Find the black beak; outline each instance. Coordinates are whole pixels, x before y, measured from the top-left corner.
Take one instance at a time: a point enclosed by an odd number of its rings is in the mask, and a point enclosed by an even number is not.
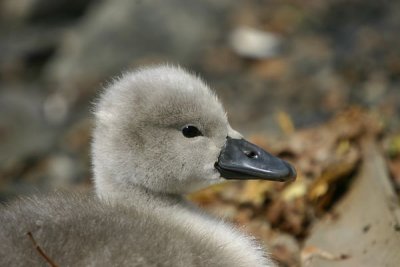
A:
[[[217,162],[215,164],[216,169],[220,172],[221,176],[227,179],[238,179],[242,180],[249,179],[259,179],[277,181],[288,181],[296,179],[296,170],[289,163],[274,156],[257,146],[243,139],[233,139],[227,136],[227,141],[222,149]]]

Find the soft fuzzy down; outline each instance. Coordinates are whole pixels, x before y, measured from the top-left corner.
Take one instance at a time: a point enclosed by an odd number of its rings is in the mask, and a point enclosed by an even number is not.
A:
[[[92,149],[94,180],[96,195],[86,195],[59,192],[42,196],[35,196],[14,202],[0,210],[0,266],[45,266],[49,263],[35,248],[27,233],[32,236],[45,254],[59,266],[235,266],[249,267],[274,266],[254,240],[246,236],[229,224],[206,214],[186,201],[182,195],[223,180],[214,165],[227,137],[240,138],[240,134],[231,128],[221,104],[203,81],[178,67],[157,66],[126,74],[105,88],[95,108],[96,125],[94,131]],[[191,139],[182,135],[182,128],[190,124],[198,128],[202,135]]]

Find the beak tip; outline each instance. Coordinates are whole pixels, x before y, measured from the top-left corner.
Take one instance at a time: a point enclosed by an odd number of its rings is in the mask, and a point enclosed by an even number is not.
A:
[[[296,169],[290,164],[285,161],[284,162],[288,170],[287,181],[291,181],[296,179],[297,175]]]

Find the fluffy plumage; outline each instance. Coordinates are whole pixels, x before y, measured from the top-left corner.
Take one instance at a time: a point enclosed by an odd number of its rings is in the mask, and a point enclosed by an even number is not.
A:
[[[94,178],[97,196],[59,193],[17,201],[0,210],[0,266],[45,266],[47,262],[34,247],[27,233],[31,234],[49,258],[61,266],[266,266],[272,266],[260,247],[252,240],[221,220],[212,218],[185,201],[182,195],[220,181],[221,177],[214,167],[216,161],[227,136],[239,138],[239,134],[230,127],[221,104],[203,81],[179,68],[166,66],[157,66],[126,74],[106,88],[99,100],[95,110],[96,123],[92,147]],[[183,136],[181,130],[186,125],[195,125],[203,135],[192,139]]]

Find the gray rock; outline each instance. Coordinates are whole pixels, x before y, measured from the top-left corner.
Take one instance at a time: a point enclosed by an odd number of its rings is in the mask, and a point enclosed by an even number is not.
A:
[[[1,10],[0,15],[4,20],[22,23],[28,21],[59,20],[67,19],[76,17],[82,14],[86,8],[93,0],[59,0],[55,1],[49,0],[1,0],[0,5]]]
[[[25,85],[21,89],[17,86],[0,85],[4,90],[0,92],[0,163],[3,167],[6,162],[18,158],[22,158],[30,154],[38,154],[49,149],[53,143],[55,132],[51,130],[42,116],[41,103],[43,100],[42,96],[38,94],[34,87]]]
[[[224,12],[230,4],[225,1],[221,3],[215,3],[211,1],[181,0],[162,1],[156,0],[144,1],[117,0],[113,1],[105,1],[92,8],[82,22],[71,32],[65,36],[60,50],[48,66],[45,74],[48,80],[54,83],[59,88],[68,90],[72,101],[76,97],[72,92],[77,93],[84,88],[92,88],[101,81],[127,68],[151,62],[178,62],[183,65],[194,65],[198,63],[207,48],[214,45],[218,42],[224,22]]]
[[[235,28],[230,35],[230,44],[232,48],[235,52],[241,56],[256,59],[265,59],[275,57],[279,54],[280,50],[281,42],[280,38],[275,34],[268,32],[249,27],[242,27]]]
[[[14,79],[22,79],[34,76],[33,79],[37,79],[38,75],[32,75],[32,73],[38,73],[45,62],[51,57],[59,42],[60,37],[65,28],[64,26],[20,26],[12,25],[14,26],[7,29],[0,29],[0,77],[7,80]]]

